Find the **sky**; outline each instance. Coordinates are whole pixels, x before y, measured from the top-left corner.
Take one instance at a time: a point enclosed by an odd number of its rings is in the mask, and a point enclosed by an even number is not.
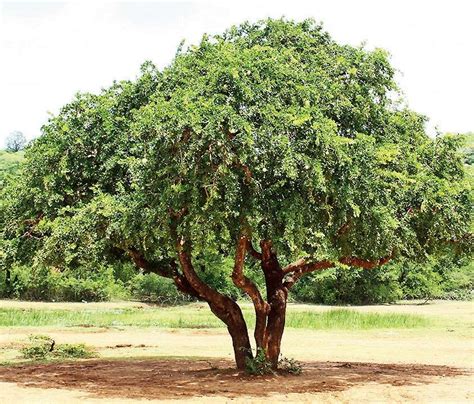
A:
[[[474,14],[474,0],[358,0],[212,1],[158,1],[126,2],[102,1],[42,2],[0,1],[0,148],[11,131],[22,131],[29,140],[40,135],[42,125],[78,92],[97,92],[111,84],[114,80],[133,79],[138,75],[140,64],[149,59],[161,68],[169,64],[183,38],[187,44],[196,43],[204,33],[220,33],[232,25],[269,17],[300,20],[310,17],[322,23],[327,31],[339,42],[358,46],[364,41],[368,49],[382,47],[390,52],[392,65],[398,70],[397,79],[410,108],[427,116],[430,120],[428,126],[429,133],[474,131],[474,61],[472,21]]]

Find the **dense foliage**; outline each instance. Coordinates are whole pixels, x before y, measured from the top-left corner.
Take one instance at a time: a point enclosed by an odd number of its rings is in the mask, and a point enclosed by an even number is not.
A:
[[[396,247],[408,255],[419,255],[438,236],[450,237],[442,223],[459,232],[470,219],[461,208],[467,197],[459,158],[452,160],[459,144],[453,136],[431,140],[423,132],[423,118],[409,111],[389,109],[388,91],[395,89],[385,52],[337,46],[320,28],[309,23],[293,24],[273,20],[266,27],[243,25],[215,38],[204,37],[200,46],[179,53],[173,65],[161,74],[148,62],[137,82],[119,82],[99,95],[81,94],[46,125],[30,151],[21,176],[3,201],[4,247],[18,261],[31,262],[36,259],[61,268],[102,265],[104,258],[114,263],[121,253],[110,248],[133,244],[157,256],[174,254],[165,239],[169,209],[181,209],[184,200],[189,212],[181,228],[201,243],[229,250],[227,240],[238,227],[243,211],[254,232],[279,242],[279,251],[290,256],[353,253],[378,258]],[[2,152],[2,176],[14,170],[22,155]],[[320,283],[356,276],[337,269],[321,276]],[[33,220],[36,237],[20,239],[18,235],[31,230]],[[331,236],[350,224],[350,230],[337,239]],[[449,200],[444,216],[432,214]],[[251,167],[252,177],[246,178],[241,166]],[[195,135],[199,141],[190,142],[183,138]],[[466,163],[472,163],[471,154],[467,148]],[[370,290],[373,280],[365,279]],[[280,49],[284,39],[289,44]],[[339,296],[338,301],[352,300]]]

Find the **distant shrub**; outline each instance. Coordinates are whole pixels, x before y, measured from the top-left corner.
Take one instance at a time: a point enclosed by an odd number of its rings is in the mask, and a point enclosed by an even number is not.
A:
[[[56,344],[52,338],[46,335],[29,335],[29,344],[19,349],[24,359],[41,360],[59,358],[88,358],[96,356],[96,354],[94,350],[84,344]]]
[[[84,344],[62,344],[57,346],[52,352],[53,356],[57,358],[90,358],[96,356],[96,353],[89,347]]]
[[[42,266],[30,268],[25,266],[13,266],[10,271],[10,285],[6,285],[6,281],[5,276],[2,276],[0,282],[0,291],[3,297],[12,297],[25,300],[62,301],[104,301],[112,299],[121,299],[128,298],[130,294],[125,287],[122,282],[115,279],[112,268],[102,268],[96,271],[70,271],[60,272],[48,267]]]
[[[443,291],[443,298],[451,300],[472,300],[474,297],[474,263],[469,261],[466,265],[452,266],[443,266],[443,270],[439,270],[443,279],[441,284]]]
[[[404,299],[430,299],[442,297],[443,293],[441,286],[442,277],[435,271],[431,265],[421,265],[407,262],[400,265],[400,271],[401,271],[399,280]]]
[[[398,300],[401,296],[401,290],[398,283],[397,277],[397,273],[389,267],[381,267],[369,271],[360,269],[345,269],[337,268],[309,275],[297,284],[292,291],[291,296],[293,300],[310,303],[329,304],[369,304],[391,302]]]
[[[141,301],[154,302],[164,304],[177,304],[191,301],[190,297],[179,292],[171,279],[164,278],[152,273],[150,274],[138,274],[130,281],[129,286],[132,297]]]
[[[21,348],[20,351],[22,355],[25,359],[41,360],[46,358],[52,350],[54,346],[54,341],[51,337],[44,335],[29,335],[29,344]]]

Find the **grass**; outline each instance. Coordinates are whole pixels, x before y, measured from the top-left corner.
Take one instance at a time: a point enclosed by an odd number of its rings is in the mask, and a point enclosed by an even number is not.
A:
[[[419,315],[388,313],[364,313],[346,309],[334,309],[324,312],[296,312],[289,315],[286,323],[287,327],[307,329],[333,329],[356,330],[404,328],[417,328],[430,326],[432,322],[427,318]]]
[[[122,327],[127,326],[169,328],[224,328],[224,324],[218,319],[205,307],[194,305],[187,306],[148,308],[77,310],[26,309],[6,308],[0,309],[0,327],[48,326],[53,327]],[[432,324],[431,320],[423,316],[408,314],[382,313],[364,313],[346,309],[335,309],[323,312],[296,310],[289,308],[286,323],[287,327],[301,329],[325,330],[329,329],[354,330],[416,328],[428,327]],[[249,326],[253,328],[254,320],[253,309],[244,306],[243,310]]]
[[[17,171],[21,162],[24,158],[24,153],[25,152],[21,151],[14,153],[7,152],[3,150],[0,150],[0,183],[8,174],[12,174]]]

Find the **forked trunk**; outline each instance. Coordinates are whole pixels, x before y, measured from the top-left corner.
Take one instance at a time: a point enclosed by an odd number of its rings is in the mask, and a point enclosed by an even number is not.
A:
[[[284,274],[276,256],[271,250],[270,246],[261,245],[264,252],[264,256],[261,264],[265,277],[267,292],[267,300],[270,306],[270,310],[268,314],[267,323],[265,332],[264,343],[267,358],[270,362],[273,369],[277,369],[280,353],[281,343],[285,325],[286,309],[288,291],[283,282]]]

